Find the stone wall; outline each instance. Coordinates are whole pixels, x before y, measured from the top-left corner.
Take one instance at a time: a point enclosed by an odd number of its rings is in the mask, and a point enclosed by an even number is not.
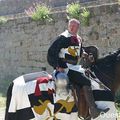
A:
[[[109,3],[114,1],[118,1],[116,0],[0,0],[0,15],[16,14],[19,13],[24,12],[24,10],[28,8],[35,2],[45,3],[46,4],[54,8],[55,7],[59,7],[68,5],[66,4],[68,3],[75,2],[77,1],[81,3],[87,3],[91,2],[94,3],[95,1],[95,4],[108,3],[109,1]]]
[[[7,23],[0,26],[0,91],[5,89],[4,88],[4,84],[5,85],[17,77],[23,74],[37,71],[41,71],[41,70],[46,68],[48,72],[52,72],[53,69],[49,66],[46,60],[47,51],[49,47],[52,42],[56,37],[58,35],[66,29],[67,25],[66,12],[61,12],[63,13],[59,13],[53,14],[53,16],[55,21],[50,23],[44,22],[35,22],[28,18],[27,17],[18,19],[10,20]],[[115,50],[120,47],[120,14],[118,10],[118,4],[111,4],[109,5],[99,6],[91,8],[90,9],[92,16],[90,20],[90,26],[86,26],[86,27],[81,25],[80,30],[80,34],[81,36],[84,40],[84,45],[88,46],[89,45],[96,45],[99,47],[101,55],[111,52]]]

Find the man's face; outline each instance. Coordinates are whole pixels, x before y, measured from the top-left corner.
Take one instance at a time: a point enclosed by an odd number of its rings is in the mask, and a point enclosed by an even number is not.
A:
[[[70,30],[73,34],[77,34],[79,29],[79,24],[75,23],[74,23],[70,25]]]

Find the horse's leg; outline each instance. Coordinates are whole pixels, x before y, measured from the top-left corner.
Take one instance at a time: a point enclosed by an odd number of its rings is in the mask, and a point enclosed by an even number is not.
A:
[[[79,93],[77,94],[79,94],[78,101],[78,114],[83,117],[86,118],[89,116],[89,108],[86,102],[86,100],[84,94],[83,89],[80,89]]]
[[[76,87],[74,87],[76,86],[72,87],[72,92],[76,106],[78,109],[78,99]]]
[[[8,111],[11,99],[12,93],[13,83],[11,83],[7,91],[7,95],[6,106],[5,116],[5,120],[9,120],[10,118]],[[13,118],[14,120],[16,119],[14,118]],[[12,117],[13,117],[13,116],[12,115]]]

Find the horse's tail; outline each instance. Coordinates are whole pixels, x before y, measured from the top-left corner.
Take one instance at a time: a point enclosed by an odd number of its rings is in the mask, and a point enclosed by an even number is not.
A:
[[[7,96],[6,105],[5,118],[5,120],[11,120],[9,117],[9,113],[8,112],[10,104],[12,94],[13,82],[9,85],[7,92]]]

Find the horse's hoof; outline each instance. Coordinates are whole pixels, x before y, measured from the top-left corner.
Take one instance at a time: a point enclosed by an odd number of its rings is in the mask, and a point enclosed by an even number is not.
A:
[[[110,109],[111,108],[107,108],[100,113],[101,114],[107,113]]]

